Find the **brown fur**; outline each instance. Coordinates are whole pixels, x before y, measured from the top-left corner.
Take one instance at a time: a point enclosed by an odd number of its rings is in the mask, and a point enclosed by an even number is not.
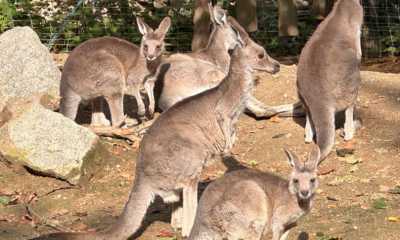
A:
[[[272,174],[248,169],[235,171],[227,174],[209,185],[204,192],[200,200],[193,228],[188,240],[237,240],[241,239],[252,240],[259,240],[267,233],[272,231],[274,240],[285,240],[291,228],[296,225],[297,220],[310,211],[315,193],[318,186],[317,175],[317,166],[319,158],[317,147],[306,163],[300,162],[295,154],[286,151],[290,163],[293,168],[288,181]]]
[[[183,192],[183,210],[182,233],[185,237],[190,233],[197,206],[197,187],[200,175],[205,164],[216,156],[229,151],[234,144],[236,133],[236,124],[253,87],[251,72],[260,65],[252,65],[242,60],[254,53],[245,48],[241,48],[234,51],[229,73],[219,86],[195,96],[188,98],[177,104],[161,115],[148,130],[143,139],[140,146],[136,168],[135,180],[131,194],[123,212],[116,223],[107,231],[103,233],[79,234],[54,234],[40,239],[79,239],[114,240],[125,239],[135,233],[140,226],[148,206],[153,200],[155,195],[159,195],[168,203],[180,202],[180,192]]]
[[[164,49],[164,38],[170,26],[171,20],[167,17],[161,23],[159,28],[154,31],[139,18],[137,20],[139,28],[143,36],[140,48],[139,47],[127,41],[112,37],[105,37],[88,40],[75,48],[66,61],[63,71],[60,90],[61,95],[60,112],[71,119],[75,119],[77,112],[79,103],[83,100],[92,100],[99,97],[104,97],[109,105],[113,126],[118,126],[122,124],[124,120],[123,105],[123,97],[125,93],[132,93],[135,97],[138,103],[139,115],[143,115],[145,111],[144,105],[140,95],[140,89],[144,84],[150,99],[150,109],[155,109],[151,105],[155,101],[151,99],[153,94],[154,81],[147,81],[147,78],[154,73],[158,61]],[[101,103],[94,103],[93,124],[97,124],[106,118],[95,114],[102,114]]]
[[[319,26],[304,48],[301,54],[298,66],[297,80],[298,92],[307,112],[306,141],[312,141],[311,122],[316,134],[316,141],[321,150],[321,162],[329,154],[334,144],[335,130],[335,113],[341,111],[346,111],[345,135],[345,140],[350,140],[353,136],[354,129],[353,118],[353,111],[357,96],[360,83],[360,64],[361,56],[360,35],[361,27],[363,20],[363,9],[358,0],[339,0],[335,5],[332,11],[328,16]]]
[[[165,60],[160,64],[160,69],[166,69],[159,71],[158,80],[162,85],[162,89],[158,104],[161,109],[165,110],[181,100],[197,94],[214,87],[218,85],[227,74],[226,70],[229,66],[228,62],[230,57],[226,48],[222,50],[219,46],[226,41],[227,36],[223,29],[217,26],[211,37],[207,48],[201,51],[190,54],[176,54]],[[228,16],[227,21],[231,26],[224,25],[225,28],[232,28],[237,31],[240,37],[238,41],[246,43],[246,48],[255,52],[262,52],[262,54],[256,54],[250,55],[248,61],[259,61],[263,67],[256,70],[274,73],[279,71],[279,63],[270,57],[263,48],[252,40],[247,33],[234,18]],[[257,117],[262,117],[268,107],[263,104],[252,96],[246,104],[247,109]],[[220,56],[220,60],[214,58]],[[275,113],[275,110],[270,111]]]

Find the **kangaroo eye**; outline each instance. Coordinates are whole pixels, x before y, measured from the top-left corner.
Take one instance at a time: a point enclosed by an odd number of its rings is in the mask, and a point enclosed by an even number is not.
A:
[[[312,183],[315,183],[316,179],[314,178],[310,179],[311,184]]]
[[[262,54],[258,54],[258,58],[261,59],[263,59],[265,55],[263,54],[265,53],[260,53]]]
[[[293,179],[293,181],[295,184],[299,183],[299,180],[297,179]]]
[[[146,43],[144,46],[144,50],[148,50],[148,45]]]
[[[161,45],[157,45],[156,47],[157,49],[161,49]]]

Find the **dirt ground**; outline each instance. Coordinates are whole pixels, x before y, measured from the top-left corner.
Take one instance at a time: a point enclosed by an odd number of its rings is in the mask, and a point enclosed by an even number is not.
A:
[[[358,102],[358,115],[364,126],[356,133],[354,142],[345,145],[338,128],[336,139],[336,148],[354,146],[355,154],[340,158],[334,150],[326,161],[321,165],[320,186],[312,212],[300,221],[298,226],[292,230],[289,239],[305,239],[298,236],[321,240],[348,239],[381,240],[400,240],[400,74],[390,74],[364,71],[361,91]],[[115,221],[126,201],[132,184],[137,150],[137,145],[130,145],[125,141],[106,138],[101,139],[109,154],[105,154],[105,166],[84,186],[71,186],[64,182],[56,179],[32,175],[22,168],[8,165],[0,160],[0,240],[28,239],[46,233],[64,230],[84,231],[105,228]],[[277,118],[256,120],[244,114],[240,119],[238,139],[233,150],[233,157],[244,166],[272,172],[286,177],[290,169],[283,152],[283,147],[290,148],[301,156],[306,156],[311,146],[304,143],[303,134],[303,118]],[[279,74],[272,76],[265,74],[259,75],[256,96],[262,101],[271,105],[296,102],[295,78],[296,66],[284,66]],[[169,224],[169,207],[158,202],[149,211],[142,234],[138,239],[145,240],[156,239],[171,240],[176,238]],[[203,174],[203,181],[209,181],[220,176],[228,169],[234,168],[236,163],[228,160],[209,167]]]

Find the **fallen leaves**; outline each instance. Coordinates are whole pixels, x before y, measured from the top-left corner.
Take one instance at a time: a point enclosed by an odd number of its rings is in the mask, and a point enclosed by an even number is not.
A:
[[[400,216],[389,216],[387,219],[387,221],[392,222],[400,222]]]

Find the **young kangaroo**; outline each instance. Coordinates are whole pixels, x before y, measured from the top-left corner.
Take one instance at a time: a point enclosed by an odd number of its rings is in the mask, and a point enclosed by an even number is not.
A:
[[[245,47],[241,48],[237,47],[233,53],[228,76],[217,87],[186,99],[178,103],[165,112],[156,120],[143,137],[139,150],[136,168],[135,181],[128,201],[120,217],[110,230],[102,233],[70,234],[55,234],[38,239],[63,239],[67,240],[78,239],[113,240],[126,239],[138,230],[145,215],[148,207],[156,195],[160,196],[166,203],[176,203],[180,201],[180,194],[183,193],[183,209],[178,208],[173,213],[173,219],[179,219],[179,215],[182,214],[182,236],[188,236],[192,227],[197,206],[197,191],[199,178],[205,164],[214,157],[230,150],[235,140],[235,127],[240,115],[244,109],[246,100],[250,95],[253,86],[252,71],[270,63],[266,60],[262,61],[256,56],[265,52]]]
[[[333,147],[335,135],[335,113],[341,111],[345,111],[344,140],[352,140],[355,130],[353,118],[353,113],[359,87],[361,81],[360,76],[361,45],[360,40],[362,21],[363,23],[363,9],[359,0],[338,0],[332,11],[328,16],[319,26],[303,49],[299,60],[297,76],[297,84],[299,96],[305,107],[307,113],[305,135],[305,142],[312,142],[314,129],[316,136],[316,141],[321,151],[321,161],[325,159]]]
[[[161,64],[159,68],[167,67],[167,70],[158,75],[163,86],[158,105],[164,111],[176,103],[184,99],[216,86],[223,80],[226,75],[226,70],[229,66],[228,64],[230,57],[228,53],[229,48],[227,44],[222,43],[231,41],[238,36],[234,34],[226,34],[226,31],[231,32],[234,30],[240,35],[238,41],[244,41],[249,48],[253,48],[263,53],[256,56],[261,59],[264,59],[270,63],[264,67],[256,70],[274,73],[279,71],[279,63],[270,57],[266,52],[263,47],[254,42],[240,24],[234,18],[230,17],[226,18],[223,11],[220,19],[227,19],[218,21],[214,18],[213,22],[214,30],[211,34],[207,48],[201,51],[186,55],[182,54],[177,54],[173,55]],[[246,104],[247,109],[257,117],[261,117],[267,111],[273,113],[283,111],[276,108],[266,106],[255,98],[251,96]],[[217,57],[223,58],[223,60],[217,61],[211,61]],[[204,58],[198,56],[210,56],[211,60]],[[214,17],[218,14],[214,13],[211,17]],[[225,24],[217,24],[222,21]],[[227,47],[223,48],[224,44]]]
[[[126,92],[132,94],[136,99],[138,106],[138,114],[142,116],[145,112],[144,104],[140,94],[141,87],[144,85],[149,97],[150,109],[154,109],[154,97],[153,93],[154,81],[150,76],[155,72],[160,57],[164,50],[164,39],[172,21],[167,16],[160,24],[159,28],[154,30],[147,25],[141,18],[137,18],[137,22],[140,31],[143,36],[140,47],[124,40],[112,37],[102,37],[89,40],[80,45],[72,51],[65,64],[62,76],[60,91],[61,95],[60,112],[67,117],[75,119],[80,101],[83,100],[94,100],[93,104],[94,112],[92,116],[92,124],[107,124],[102,108],[101,100],[95,98],[104,97],[109,105],[112,121],[112,125],[116,127],[121,125],[124,121],[123,102],[123,97]]]
[[[266,234],[272,231],[273,240],[286,240],[290,229],[295,226],[300,217],[306,214],[310,211],[315,193],[318,186],[317,175],[317,168],[319,157],[319,150],[317,146],[306,163],[302,163],[294,153],[285,150],[292,170],[288,181],[272,174],[249,169],[235,171],[227,174],[209,185],[203,193],[199,203],[194,224],[188,240],[237,240],[241,239],[252,240],[259,240]]]

